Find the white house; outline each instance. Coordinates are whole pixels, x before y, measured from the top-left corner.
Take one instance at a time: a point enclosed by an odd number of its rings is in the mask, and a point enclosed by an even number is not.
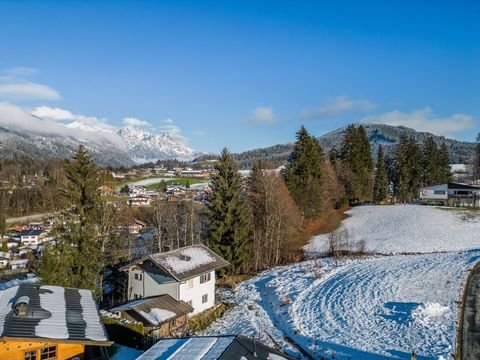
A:
[[[28,260],[26,259],[21,259],[19,260],[11,260],[9,263],[10,270],[11,269],[13,270],[18,269],[27,268],[28,262]]]
[[[129,206],[136,207],[149,206],[151,202],[151,201],[150,197],[141,195],[138,195],[134,197],[130,197],[127,201],[127,203]]]
[[[38,245],[41,241],[40,239],[42,234],[42,230],[36,229],[31,229],[27,230],[24,230],[20,232],[20,240],[22,244],[27,245]]]
[[[1,252],[0,250],[0,268],[2,269],[6,267],[7,267],[8,264],[11,256],[10,253],[6,252]]]
[[[424,187],[420,189],[420,200],[425,204],[468,207],[480,207],[480,187],[461,183],[448,183],[446,184],[440,184],[432,186]]]
[[[178,301],[183,301],[194,309],[192,315],[213,307],[215,303],[215,271],[230,264],[204,245],[194,245],[167,252],[154,254],[135,261],[121,269],[128,272],[128,300],[167,294]]]

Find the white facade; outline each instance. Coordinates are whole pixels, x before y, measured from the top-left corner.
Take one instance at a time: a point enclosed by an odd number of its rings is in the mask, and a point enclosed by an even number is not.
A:
[[[133,266],[129,271],[128,299],[131,300],[167,294],[178,301],[183,301],[193,307],[194,311],[189,315],[194,315],[213,307],[215,304],[215,271],[211,271],[197,276],[187,280],[180,282],[169,276],[147,272],[137,266]]]
[[[194,308],[194,312],[190,315],[194,315],[215,306],[215,271],[211,271],[180,283],[179,290],[179,299],[185,302]]]
[[[26,268],[28,264],[28,260],[24,259],[26,260],[13,260],[9,262],[10,269],[14,270],[17,269]]]
[[[40,242],[40,236],[38,235],[22,235],[20,238],[22,244],[27,245],[38,245]]]

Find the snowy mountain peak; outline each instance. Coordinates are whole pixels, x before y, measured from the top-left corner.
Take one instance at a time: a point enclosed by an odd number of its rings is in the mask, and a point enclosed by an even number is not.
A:
[[[174,130],[177,128],[169,128],[158,134],[154,134],[144,129],[133,127],[126,127],[119,130],[117,133],[126,144],[126,149],[134,161],[140,163],[168,159],[174,158],[181,159],[190,159],[194,157],[195,152],[185,144],[185,139],[179,133]]]

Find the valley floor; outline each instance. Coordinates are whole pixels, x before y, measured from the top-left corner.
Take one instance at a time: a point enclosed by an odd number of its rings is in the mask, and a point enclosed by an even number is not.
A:
[[[240,284],[234,293],[224,293],[226,297],[238,305],[207,329],[204,334],[245,334],[271,345],[277,345],[289,354],[317,359],[334,352],[336,359],[408,359],[414,350],[418,359],[448,359],[455,350],[457,307],[468,271],[480,260],[479,219],[476,212],[417,206],[369,206],[355,208],[342,226],[352,234],[366,240],[367,249],[376,249],[378,253],[388,254],[341,260],[336,264],[333,258],[322,258],[274,269]],[[312,253],[319,253],[326,236],[313,238],[306,250]]]

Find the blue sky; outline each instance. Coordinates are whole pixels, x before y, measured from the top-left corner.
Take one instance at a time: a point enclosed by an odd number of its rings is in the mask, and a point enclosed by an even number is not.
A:
[[[75,116],[87,116],[92,120],[118,127],[124,123],[143,126],[153,131],[176,131],[188,139],[188,145],[196,150],[217,152],[224,146],[237,151],[293,141],[297,129],[303,124],[316,136],[351,122],[378,122],[408,126],[460,139],[473,140],[480,127],[480,2],[476,1],[129,1],[0,1],[0,101],[30,110],[42,106],[44,116],[59,117],[59,108]]]

